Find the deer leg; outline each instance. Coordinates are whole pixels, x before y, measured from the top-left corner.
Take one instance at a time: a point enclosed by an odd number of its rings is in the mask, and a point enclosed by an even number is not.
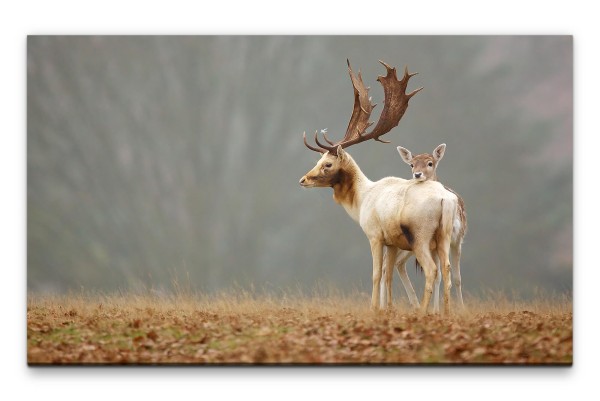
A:
[[[372,298],[371,309],[375,310],[379,309],[379,304],[380,288],[382,273],[383,251],[383,243],[379,239],[375,240],[370,240],[370,244],[371,248],[373,263],[373,270],[372,281],[373,285],[372,292]]]
[[[383,249],[383,265],[381,282],[380,287],[380,308],[386,308],[388,304],[388,295],[386,283],[387,272],[390,270],[390,266],[388,266],[387,261],[388,249],[389,249],[386,245]],[[393,264],[391,268],[393,271]]]
[[[396,258],[398,252],[398,248],[392,247],[386,247],[386,255],[384,264],[385,266],[384,270],[385,290],[385,303],[382,303],[381,307],[383,308],[387,307],[388,308],[392,308],[392,287],[393,269]],[[384,289],[381,289],[383,293]]]
[[[380,304],[381,308],[385,308],[387,305],[387,294],[385,286],[385,281],[386,273],[389,268],[386,263],[387,257],[387,247],[384,247],[383,258],[383,264],[382,277],[380,287]]]
[[[398,259],[396,266],[397,269],[411,305],[415,309],[419,307],[419,302],[417,296],[407,273],[406,269],[406,265],[407,261],[412,254],[411,252],[407,251],[400,251]]]
[[[425,287],[419,313],[424,316],[427,312],[427,311],[433,290],[434,281],[437,274],[437,267],[433,259],[432,254],[428,246],[420,246],[414,250],[416,258],[422,267],[425,274]]]
[[[440,273],[440,269],[439,258],[437,254],[433,254],[433,258],[436,264],[436,272],[437,270],[436,277],[434,282],[433,299],[433,313],[439,313],[440,310],[439,305],[439,294],[440,284],[442,277]]]
[[[440,268],[442,275],[444,283],[444,312],[445,316],[449,316],[450,312],[450,293],[452,284],[450,280],[450,272],[449,249],[449,244],[443,240],[438,242],[437,252],[440,264]],[[438,275],[439,278],[439,272]]]
[[[460,266],[461,248],[461,243],[457,244],[452,244],[451,247],[452,269],[452,281],[457,295],[459,307],[464,310],[464,304],[462,295],[461,280]]]

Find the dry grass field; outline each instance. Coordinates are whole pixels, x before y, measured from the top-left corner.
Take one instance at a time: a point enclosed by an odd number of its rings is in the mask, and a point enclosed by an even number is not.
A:
[[[446,317],[438,315],[417,316],[402,301],[389,311],[374,313],[369,310],[369,295],[363,293],[341,296],[261,296],[238,292],[209,297],[194,295],[180,295],[171,297],[120,295],[29,296],[27,306],[27,360],[30,365],[65,364],[371,364],[572,364],[572,301],[566,297],[526,302],[512,302],[498,296],[486,300],[466,299],[467,311]]]

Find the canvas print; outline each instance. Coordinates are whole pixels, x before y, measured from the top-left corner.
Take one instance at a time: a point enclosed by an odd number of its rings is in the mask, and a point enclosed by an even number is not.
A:
[[[27,361],[29,365],[333,365],[538,365],[571,366],[573,359],[573,37],[569,36],[29,36],[27,40]]]

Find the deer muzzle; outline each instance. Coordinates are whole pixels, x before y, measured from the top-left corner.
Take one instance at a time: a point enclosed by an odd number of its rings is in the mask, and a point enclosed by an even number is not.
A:
[[[309,181],[307,177],[308,176],[304,176],[299,180],[299,184],[304,187],[309,186]]]

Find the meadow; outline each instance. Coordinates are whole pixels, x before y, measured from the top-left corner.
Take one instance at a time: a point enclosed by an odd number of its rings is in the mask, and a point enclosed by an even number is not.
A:
[[[81,294],[54,296],[29,294],[27,304],[27,360],[29,365],[77,364],[124,364],[128,365],[167,364],[221,365],[226,364],[377,364],[548,364],[571,365],[573,360],[573,319],[571,298],[566,296],[544,297],[530,301],[513,301],[494,293],[485,299],[465,298],[467,310],[446,316],[435,314],[420,316],[411,310],[406,303],[397,300],[393,309],[379,312],[369,311],[369,294],[357,292],[353,294],[259,295],[242,291],[233,291],[217,295],[182,294],[170,296],[151,294]]]

